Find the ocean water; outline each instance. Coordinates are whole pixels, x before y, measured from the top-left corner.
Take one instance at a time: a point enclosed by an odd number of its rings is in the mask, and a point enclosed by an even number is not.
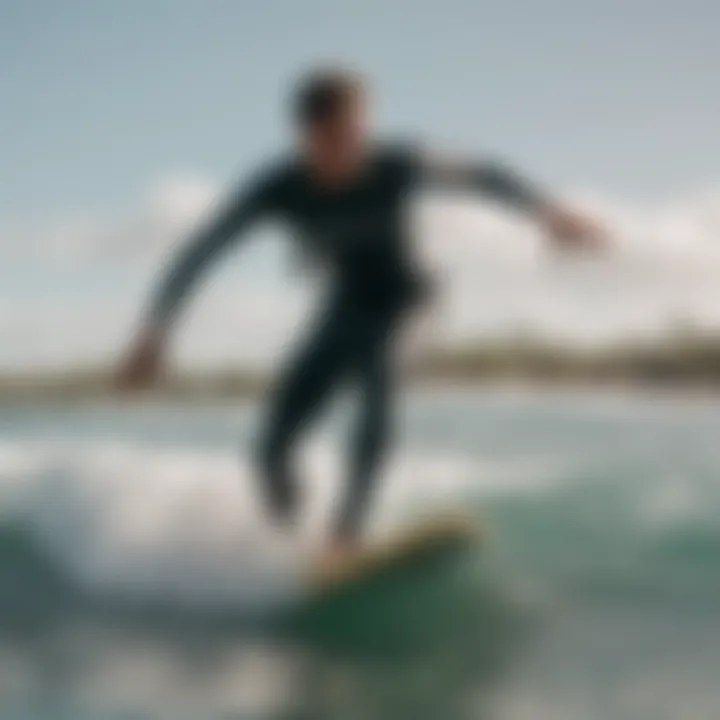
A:
[[[255,406],[94,405],[0,408],[0,717],[4,720],[234,720],[242,718],[485,718],[493,720],[711,720],[720,711],[720,408],[712,399],[674,399],[616,393],[537,393],[453,390],[414,394],[401,409],[400,447],[377,497],[370,533],[381,534],[424,512],[461,506],[475,513],[485,529],[486,541],[469,557],[382,585],[341,602],[310,605],[302,600],[301,569],[319,542],[343,478],[342,442],[350,408],[338,407],[302,454],[305,514],[295,538],[281,538],[265,521],[246,458],[258,420]]]

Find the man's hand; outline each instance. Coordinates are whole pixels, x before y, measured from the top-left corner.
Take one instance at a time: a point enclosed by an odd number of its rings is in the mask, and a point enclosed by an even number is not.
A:
[[[559,206],[546,206],[541,212],[541,222],[550,237],[552,243],[560,250],[577,250],[595,252],[600,252],[607,248],[607,237],[605,229],[595,220],[584,214]]]
[[[142,390],[154,384],[162,368],[164,349],[164,338],[162,333],[153,328],[147,328],[140,334],[132,347],[130,352],[122,363],[116,376],[116,386],[122,391]]]

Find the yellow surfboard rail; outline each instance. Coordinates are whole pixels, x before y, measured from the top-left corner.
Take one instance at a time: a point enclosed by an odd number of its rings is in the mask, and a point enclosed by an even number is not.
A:
[[[478,520],[464,513],[454,513],[439,516],[422,518],[409,526],[392,533],[390,537],[372,542],[344,562],[329,568],[318,565],[310,568],[307,579],[308,588],[312,594],[324,592],[366,578],[393,566],[422,557],[423,555],[455,547],[459,549],[470,545],[482,539]]]

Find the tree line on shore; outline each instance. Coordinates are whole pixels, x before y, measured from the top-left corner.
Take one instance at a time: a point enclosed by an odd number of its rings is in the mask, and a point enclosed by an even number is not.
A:
[[[662,337],[653,341],[624,342],[606,346],[582,347],[555,342],[527,333],[518,333],[509,337],[442,348],[415,359],[410,368],[410,375],[417,382],[447,381],[466,384],[515,380],[546,384],[578,384],[589,385],[620,384],[663,388],[700,386],[720,388],[720,333],[702,332],[682,323]],[[27,399],[76,399],[111,396],[115,394],[111,371],[107,368],[78,368],[52,372],[19,372],[0,375],[0,400]],[[197,397],[216,398],[250,397],[262,392],[267,382],[267,374],[247,369],[227,368],[173,373],[165,377],[152,394],[180,399]]]

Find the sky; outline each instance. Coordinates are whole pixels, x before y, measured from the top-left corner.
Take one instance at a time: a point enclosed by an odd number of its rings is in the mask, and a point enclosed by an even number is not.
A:
[[[420,200],[410,208],[419,250],[443,280],[444,293],[424,331],[432,343],[459,342],[526,328],[568,341],[595,342],[652,335],[682,317],[713,327],[720,326],[720,138],[717,133],[720,5],[711,0],[313,0],[0,0],[0,368],[49,367],[112,361],[127,343],[162,265],[223,190],[292,140],[285,117],[287,88],[301,71],[318,63],[337,62],[362,70],[372,82],[378,134],[419,137],[442,150],[502,158],[567,200],[596,213],[613,233],[613,255],[594,262],[557,258],[544,251],[540,235],[530,222],[478,199]],[[259,231],[251,244],[212,271],[175,336],[178,363],[241,364],[268,362],[302,323],[313,302],[312,286],[292,277],[282,236],[272,229]]]

